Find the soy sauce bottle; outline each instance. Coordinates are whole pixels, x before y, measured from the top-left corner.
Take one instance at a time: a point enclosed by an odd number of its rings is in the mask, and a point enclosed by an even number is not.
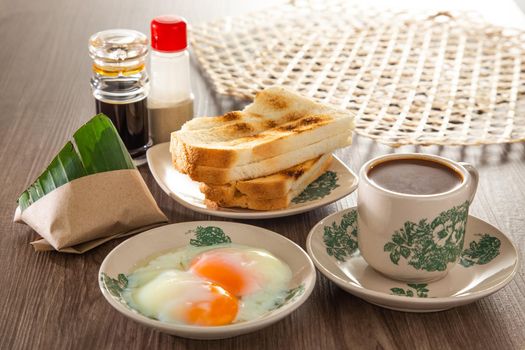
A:
[[[96,112],[105,114],[111,119],[130,154],[133,158],[142,157],[151,143],[149,138],[148,123],[147,97],[149,92],[149,80],[146,68],[146,59],[148,52],[148,40],[146,36],[138,31],[121,29],[113,29],[95,33],[89,40],[89,49],[90,55],[93,60],[93,74],[91,80],[92,91],[96,103]]]

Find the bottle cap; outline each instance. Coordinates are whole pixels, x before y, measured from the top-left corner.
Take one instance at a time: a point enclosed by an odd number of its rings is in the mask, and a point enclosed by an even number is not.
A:
[[[151,22],[151,45],[154,50],[165,52],[177,52],[186,49],[187,45],[187,37],[186,22],[182,17],[171,15],[165,15],[154,18]]]
[[[126,75],[133,74],[144,69],[145,65],[146,57],[148,53],[148,41],[147,36],[137,31],[124,29],[110,29],[93,34],[89,40],[89,51],[90,55],[93,60],[93,69],[100,74],[109,75]]]

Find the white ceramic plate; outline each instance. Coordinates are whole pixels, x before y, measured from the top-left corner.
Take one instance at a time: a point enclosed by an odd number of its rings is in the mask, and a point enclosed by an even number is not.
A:
[[[126,316],[140,323],[164,332],[183,337],[198,339],[220,339],[256,331],[280,320],[296,309],[308,299],[315,285],[316,273],[312,262],[304,250],[288,239],[274,232],[250,225],[227,222],[203,221],[172,224],[160,227],[142,233],[125,241],[110,252],[104,260],[99,271],[99,286],[105,298],[114,308]],[[211,226],[219,228],[235,243],[267,250],[287,264],[290,268],[293,276],[289,286],[287,301],[275,309],[256,319],[229,325],[212,327],[175,324],[159,321],[145,316],[132,309],[120,295],[120,292],[127,282],[126,275],[133,271],[137,264],[145,259],[161,252],[187,246],[191,239],[195,237],[197,227],[209,227]]]
[[[494,293],[512,280],[519,266],[517,250],[510,239],[496,228],[476,217],[469,216],[464,249],[459,263],[443,279],[433,282],[417,284],[409,284],[387,278],[370,267],[361,256],[357,247],[357,211],[355,207],[331,215],[319,222],[311,231],[307,239],[307,250],[317,268],[329,279],[348,292],[369,302],[390,309],[412,312],[431,312],[444,310],[469,303]]]
[[[223,217],[245,219],[253,219],[272,218],[292,215],[304,212],[329,204],[350,194],[357,188],[358,180],[356,175],[340,160],[334,156],[334,160],[326,173],[313,183],[286,209],[269,211],[259,211],[237,208],[208,208],[204,202],[204,196],[199,189],[199,183],[191,180],[187,175],[179,173],[173,167],[169,150],[169,143],[163,143],[150,148],[147,152],[147,158],[150,170],[160,187],[170,196],[183,206],[201,213]],[[312,191],[316,184],[323,186],[323,191],[319,191],[319,186],[316,191]]]

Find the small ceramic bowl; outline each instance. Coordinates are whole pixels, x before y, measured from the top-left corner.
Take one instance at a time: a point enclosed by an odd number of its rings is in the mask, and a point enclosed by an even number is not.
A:
[[[156,329],[163,332],[183,337],[197,339],[218,339],[231,337],[255,331],[265,327],[280,320],[290,314],[308,299],[314,287],[316,276],[315,269],[311,260],[304,250],[288,239],[274,232],[265,229],[250,225],[229,222],[207,221],[179,223],[156,228],[140,234],[125,241],[110,252],[101,265],[99,272],[99,285],[102,293],[111,306],[124,315],[142,324]],[[256,319],[222,326],[200,326],[176,324],[164,322],[144,316],[129,306],[121,296],[120,292],[127,281],[126,275],[130,274],[135,268],[137,264],[158,253],[187,246],[191,239],[196,239],[195,234],[197,227],[218,227],[233,243],[265,249],[284,262],[289,266],[292,272],[292,278],[289,287],[286,301],[271,311]],[[212,240],[207,245],[214,244]]]

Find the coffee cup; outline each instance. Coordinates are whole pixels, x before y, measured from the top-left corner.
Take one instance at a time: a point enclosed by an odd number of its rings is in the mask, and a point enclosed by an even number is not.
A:
[[[364,164],[359,172],[360,184],[358,190],[358,243],[361,254],[367,263],[376,270],[390,278],[410,282],[426,282],[443,278],[454,266],[460,257],[464,243],[469,207],[475,195],[479,177],[476,169],[468,163],[457,162],[435,155],[407,153],[385,155],[373,159]]]

